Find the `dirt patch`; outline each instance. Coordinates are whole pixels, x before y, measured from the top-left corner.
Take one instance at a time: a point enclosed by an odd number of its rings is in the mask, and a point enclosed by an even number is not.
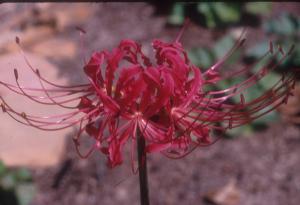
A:
[[[300,189],[299,160],[300,148],[300,129],[283,123],[274,124],[266,131],[247,138],[240,138],[233,140],[223,140],[210,147],[198,149],[184,159],[176,160],[170,160],[158,154],[149,155],[149,175],[150,197],[152,204],[205,204],[209,204],[203,201],[205,195],[209,192],[214,191],[224,186],[232,180],[236,180],[236,185],[240,195],[240,204],[247,205],[280,205],[284,204],[297,205],[300,200],[299,194]],[[138,176],[131,174],[128,158],[123,166],[112,170],[106,168],[105,159],[100,155],[96,154],[87,160],[80,160],[75,152],[71,142],[68,142],[67,154],[60,166],[45,170],[34,170],[35,181],[37,182],[39,193],[35,199],[33,205],[48,204],[100,204],[139,204]],[[67,170],[57,183],[59,176],[63,169]],[[128,148],[125,153],[129,153]]]

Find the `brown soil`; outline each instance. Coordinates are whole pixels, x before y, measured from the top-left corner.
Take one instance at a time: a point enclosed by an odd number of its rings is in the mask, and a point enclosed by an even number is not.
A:
[[[242,137],[232,140],[223,140],[210,147],[198,149],[185,158],[178,160],[170,160],[159,154],[149,155],[149,179],[150,199],[153,205],[200,204],[209,204],[202,199],[208,192],[217,190],[225,185],[231,180],[235,180],[240,196],[240,205],[298,205],[300,201],[300,131],[298,127],[281,122],[272,125],[264,132],[256,133],[249,137]],[[71,133],[67,141],[66,154],[58,166],[46,169],[33,169],[34,177],[38,192],[31,205],[42,205],[46,204],[59,205],[82,205],[139,204],[138,176],[131,173],[130,160],[126,157],[124,164],[120,167],[111,170],[106,167],[104,155],[96,153],[86,160],[80,159],[76,153],[70,137],[75,133]],[[151,54],[151,40],[157,38],[168,41],[174,40],[180,28],[165,27],[166,20],[164,16],[153,16],[154,7],[145,3],[91,3],[90,6],[95,8],[96,12],[90,20],[80,25],[87,31],[85,39],[88,57],[95,50],[110,49],[117,45],[121,39],[130,38],[142,43],[146,54]],[[183,45],[188,49],[195,45],[204,46],[209,46],[222,34],[229,30],[211,32],[192,23],[184,35],[182,41]],[[53,62],[63,69],[59,70],[61,76],[68,78],[71,83],[83,82],[85,78],[82,69],[82,50],[78,50],[76,59]],[[256,28],[250,28],[248,43],[256,42],[257,38],[265,39],[265,37],[257,34],[263,33]],[[75,41],[79,41],[78,33],[71,27],[61,35]],[[300,5],[296,3],[290,3],[285,9],[295,10]],[[280,7],[284,3],[276,3],[274,9],[275,14],[281,13]],[[129,156],[128,147],[123,154]],[[57,4],[57,7],[66,6]],[[28,4],[27,8],[33,5]]]

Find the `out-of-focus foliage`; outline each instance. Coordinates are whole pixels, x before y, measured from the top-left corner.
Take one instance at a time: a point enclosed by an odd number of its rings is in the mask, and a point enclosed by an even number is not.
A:
[[[193,63],[202,68],[207,68],[212,65],[215,61],[219,59],[226,54],[230,48],[231,48],[234,43],[234,39],[231,35],[227,35],[217,41],[211,49],[203,47],[197,47],[193,48],[188,52],[189,56],[189,57]],[[239,52],[236,52],[234,56],[225,63],[232,63],[233,59],[235,59],[239,56]]]
[[[270,19],[262,24],[262,29],[269,38],[272,36],[275,41],[273,42],[275,46],[281,45],[286,52],[295,43],[295,49],[292,54],[292,55],[278,66],[282,69],[286,69],[300,67],[300,48],[299,44],[300,18],[284,13],[281,16]],[[193,63],[205,69],[212,65],[231,48],[234,42],[233,38],[229,34],[217,41],[215,45],[211,49],[205,48],[193,48],[189,51],[189,55]],[[251,133],[256,130],[266,127],[267,123],[279,120],[279,114],[276,112],[272,112],[267,115],[258,119],[251,124],[231,130],[227,133],[232,136],[246,135]],[[275,72],[272,72],[260,81],[258,84],[251,88],[251,92],[244,93],[246,101],[259,96],[267,90],[269,85],[276,82],[280,79],[280,75]],[[269,41],[265,40],[261,42],[258,42],[248,49],[246,50],[244,58],[247,62],[255,62],[269,50]],[[231,79],[222,81],[217,87],[221,89],[237,83],[240,79],[236,78],[234,83]],[[254,3],[248,3],[247,6],[249,11],[253,13],[259,13],[265,10],[260,10],[254,11],[257,5]],[[235,62],[241,55],[238,51],[229,59],[229,64]],[[258,70],[261,64],[259,64],[252,68],[252,73]],[[281,56],[282,55],[277,55],[274,60],[278,62]],[[240,99],[233,99],[234,101],[239,102]]]
[[[179,2],[175,3],[172,7],[172,9],[170,15],[168,17],[168,21],[170,24],[177,25],[182,25],[184,21],[185,17],[185,4],[187,4],[182,2]]]
[[[28,205],[31,201],[35,193],[35,189],[30,172],[26,169],[25,168],[11,169],[7,168],[1,160],[0,163],[0,204],[3,205]]]
[[[274,45],[281,45],[287,51],[291,45],[295,44],[295,49],[290,57],[279,66],[285,69],[297,67],[300,67],[300,42],[299,44],[300,38],[300,18],[287,13],[283,13],[282,15],[269,20],[264,23],[262,27],[264,31],[267,36],[274,36],[275,38]],[[246,58],[258,59],[265,50],[268,49],[269,45],[268,41],[262,41],[264,42],[259,42],[248,50],[246,54]],[[278,61],[279,57],[275,59]]]
[[[202,24],[209,28],[215,28],[222,27],[238,23],[242,20],[242,16],[245,14],[256,15],[263,15],[269,13],[271,10],[271,2],[255,2],[241,3],[235,2],[236,3],[215,2],[207,2],[191,3],[177,2],[172,5],[170,13],[168,17],[168,23],[175,25],[182,25],[186,16],[192,20],[196,21],[200,18],[203,20]]]
[[[194,48],[189,51],[189,56],[192,62],[204,70],[210,67],[215,62],[223,56],[225,55],[234,44],[234,38],[229,34],[219,39],[211,49],[205,48]],[[258,119],[252,123],[244,126],[227,131],[227,135],[235,137],[236,136],[251,134],[253,131],[265,128],[267,123],[279,120],[279,116],[277,112],[272,112]],[[264,93],[268,89],[268,85],[275,83],[280,78],[279,75],[273,72],[269,74],[255,85],[251,88],[251,92],[245,92],[244,95],[246,102],[258,97]],[[236,84],[246,79],[240,77],[226,79],[217,84],[218,89],[224,89]],[[241,53],[238,49],[228,60],[224,65],[224,69],[228,68],[232,65],[234,65],[241,56]],[[252,73],[256,71],[260,66],[263,62],[261,64],[254,67],[251,71]],[[232,100],[237,103],[240,102],[240,98],[233,98]],[[264,52],[268,51],[268,46],[264,51]]]
[[[267,14],[271,11],[272,7],[271,9],[271,3],[269,2],[249,2],[245,4],[245,10],[249,13],[259,15],[261,15]]]
[[[239,21],[241,16],[241,4],[233,3],[229,3],[219,2],[215,3],[209,2],[204,2],[202,3],[198,3],[197,6],[197,11],[205,16],[206,24],[209,28],[212,28],[217,26],[220,24],[234,23]]]

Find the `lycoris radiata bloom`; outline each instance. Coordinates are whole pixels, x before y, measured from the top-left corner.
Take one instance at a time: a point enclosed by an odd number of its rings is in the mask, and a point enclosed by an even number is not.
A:
[[[38,69],[34,69],[24,54],[25,61],[40,83],[40,88],[25,88],[18,81],[18,73],[15,68],[16,85],[0,82],[3,86],[38,103],[61,106],[66,109],[66,113],[52,116],[35,116],[25,112],[18,112],[13,108],[1,97],[1,106],[3,111],[19,122],[42,130],[53,131],[79,125],[79,132],[73,139],[80,156],[84,158],[90,155],[94,151],[99,151],[107,155],[109,167],[114,167],[122,163],[122,149],[126,143],[131,143],[132,147],[131,151],[132,161],[134,156],[137,132],[143,136],[146,142],[146,149],[147,153],[160,152],[170,158],[180,158],[189,153],[197,147],[210,145],[218,139],[212,136],[212,131],[225,131],[246,124],[271,111],[287,101],[295,84],[295,76],[292,72],[284,76],[260,97],[247,102],[242,94],[275,69],[277,65],[270,60],[254,74],[245,80],[226,89],[206,91],[208,85],[215,84],[226,78],[234,78],[244,74],[253,67],[248,66],[222,77],[219,72],[220,68],[232,53],[245,43],[241,36],[230,51],[221,59],[203,72],[196,66],[191,63],[186,52],[179,41],[182,31],[173,43],[166,43],[159,40],[154,40],[152,45],[154,49],[156,62],[151,62],[149,58],[142,53],[141,45],[132,40],[122,40],[119,45],[111,51],[94,52],[89,61],[83,68],[90,83],[85,84],[69,86],[55,84],[42,77]],[[84,132],[94,140],[94,144],[87,153],[82,154],[79,149],[81,136]],[[290,53],[292,49],[285,54],[280,46],[275,52],[270,42],[270,48],[263,57],[282,54],[282,62]],[[240,99],[240,103],[231,103],[230,99],[236,96]],[[68,106],[72,102],[77,102],[77,106]]]

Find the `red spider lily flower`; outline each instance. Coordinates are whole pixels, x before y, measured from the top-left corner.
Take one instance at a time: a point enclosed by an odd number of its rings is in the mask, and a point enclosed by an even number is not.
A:
[[[246,124],[271,111],[287,101],[295,84],[295,77],[292,73],[285,75],[264,94],[256,99],[246,102],[243,92],[249,89],[270,72],[276,68],[277,64],[270,60],[257,72],[244,81],[223,90],[204,91],[207,85],[215,84],[226,78],[233,78],[247,72],[253,66],[248,66],[224,77],[220,75],[219,69],[232,53],[245,43],[241,36],[231,50],[221,59],[203,73],[190,62],[187,54],[179,41],[182,31],[173,43],[167,43],[157,40],[153,40],[156,62],[152,62],[142,52],[141,45],[132,40],[122,40],[118,47],[111,51],[95,52],[83,68],[90,83],[80,85],[68,86],[58,85],[45,79],[38,70],[33,68],[24,54],[27,65],[36,76],[40,83],[41,88],[26,88],[19,84],[17,70],[15,69],[16,85],[0,82],[4,86],[14,92],[27,97],[38,103],[60,106],[71,111],[64,114],[42,117],[15,111],[1,96],[1,106],[3,111],[19,122],[43,130],[50,131],[62,129],[76,125],[80,126],[78,133],[74,138],[75,145],[80,157],[87,158],[92,152],[97,150],[107,155],[109,167],[114,167],[122,163],[122,149],[126,143],[131,142],[133,147],[131,153],[133,159],[137,135],[138,131],[146,141],[146,149],[147,153],[160,152],[171,158],[180,158],[189,153],[197,147],[210,145],[218,139],[212,138],[212,131],[216,130],[223,131]],[[81,154],[79,149],[81,136],[85,132],[94,140],[94,144],[86,154]],[[291,52],[284,53],[280,47],[275,53],[271,42],[270,48],[261,59],[281,53],[283,61]],[[234,104],[229,100],[237,95],[241,102]],[[69,102],[77,102],[77,106],[69,106]]]

